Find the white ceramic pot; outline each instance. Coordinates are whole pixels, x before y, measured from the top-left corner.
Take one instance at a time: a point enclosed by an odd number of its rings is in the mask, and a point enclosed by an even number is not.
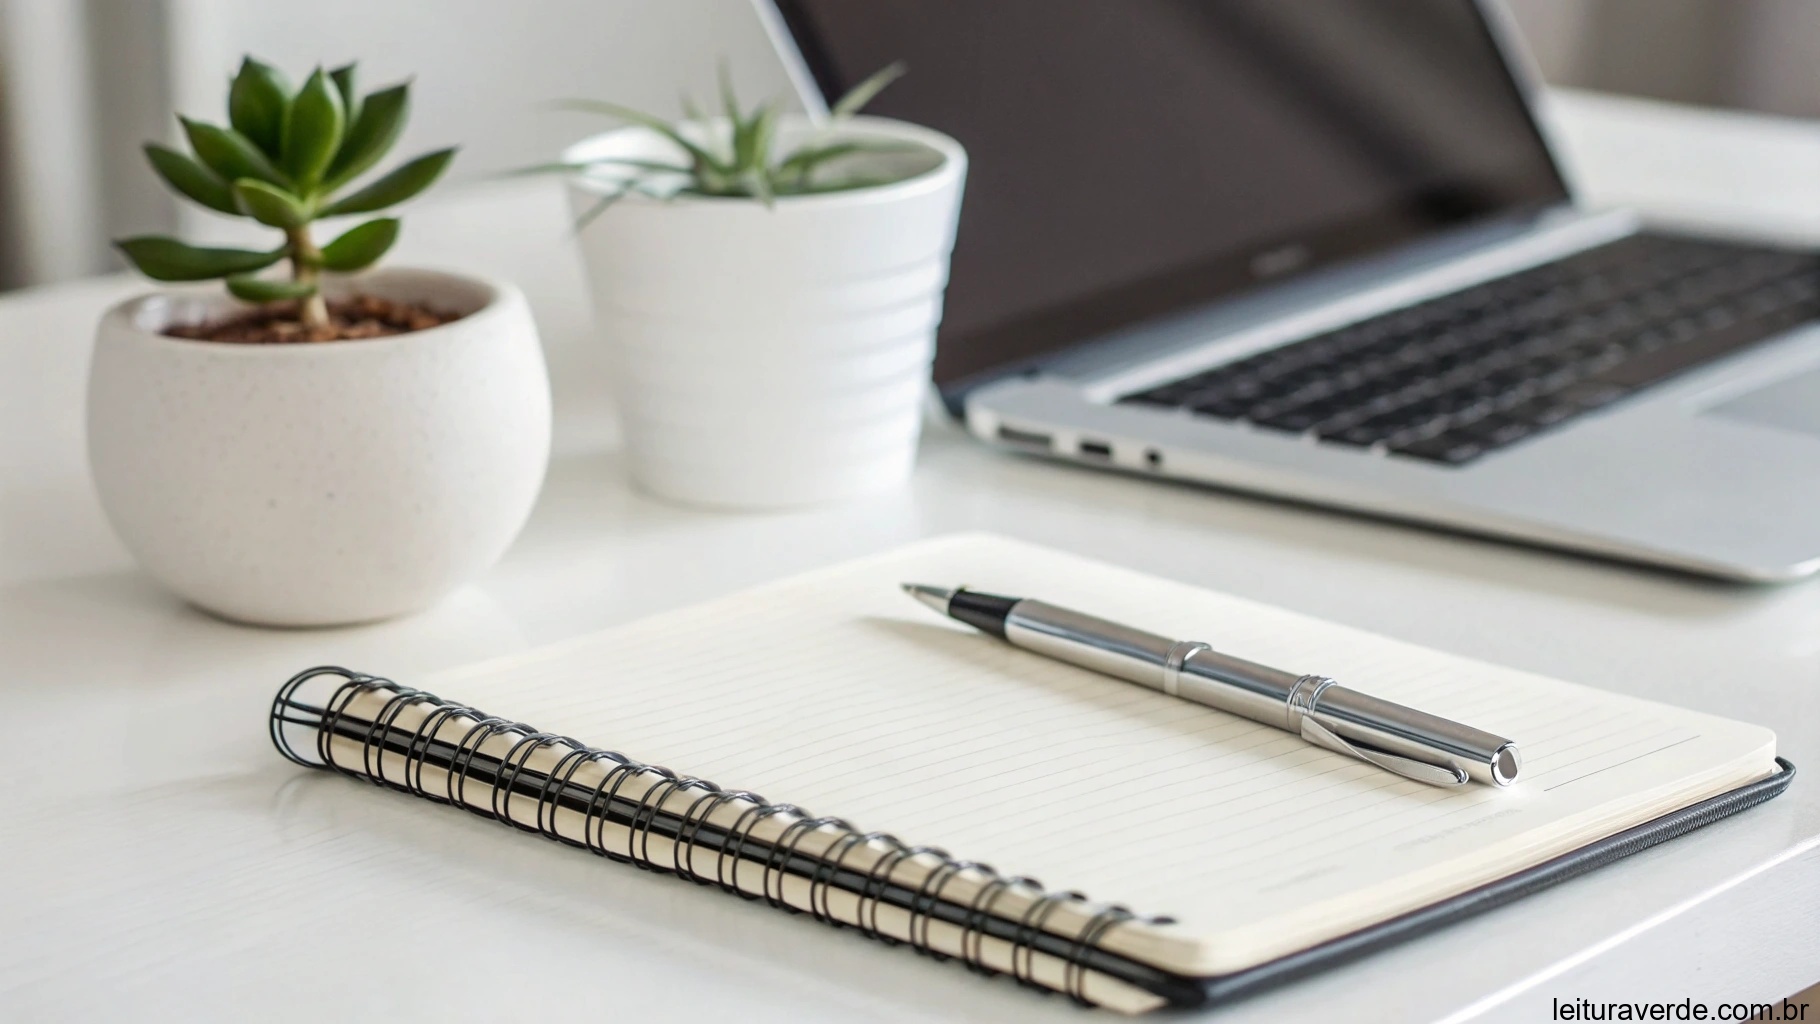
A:
[[[877,118],[854,118],[838,134],[913,143],[908,151],[867,157],[876,169],[907,177],[885,186],[777,199],[772,207],[751,199],[680,196],[667,200],[628,195],[589,223],[580,235],[602,340],[608,346],[631,472],[644,489],[693,504],[748,508],[782,507],[843,499],[897,486],[912,470],[966,168],[966,152],[946,135],[908,124]],[[643,128],[625,128],[586,140],[563,154],[568,163],[613,156],[674,160],[671,144]],[[592,208],[611,182],[585,174],[572,181],[576,211]],[[781,124],[778,141],[786,147],[818,130],[801,117]]]
[[[172,323],[212,320],[236,308],[219,290],[154,294],[116,305],[101,321],[89,380],[88,441],[92,472],[104,508],[118,534],[150,574],[193,604],[228,618],[268,625],[313,626],[375,620],[422,608],[492,566],[520,531],[542,484],[550,442],[550,393],[541,346],[524,296],[511,284],[426,271],[388,269],[331,286],[466,314],[434,329],[372,340],[256,345],[185,340],[158,333]]]

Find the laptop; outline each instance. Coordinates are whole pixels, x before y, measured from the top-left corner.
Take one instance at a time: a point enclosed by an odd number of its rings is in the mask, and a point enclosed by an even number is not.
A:
[[[1140,476],[1183,480],[1737,580],[1780,582],[1820,570],[1820,254],[1788,246],[1656,231],[1630,212],[1578,205],[1533,112],[1537,93],[1501,7],[1471,0],[779,0],[759,5],[812,109],[893,60],[910,70],[868,109],[949,132],[970,150],[970,172],[933,370],[942,405],[983,442]]]

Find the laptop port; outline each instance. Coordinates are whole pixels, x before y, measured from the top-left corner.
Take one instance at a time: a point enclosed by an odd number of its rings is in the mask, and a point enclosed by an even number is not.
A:
[[[1156,449],[1148,449],[1145,454],[1145,460],[1149,468],[1153,470],[1161,470],[1163,463],[1163,457],[1161,452]]]
[[[1112,446],[1106,442],[1082,440],[1079,444],[1078,451],[1081,456],[1104,461],[1111,461],[1113,454]]]
[[[1052,438],[1049,434],[1016,429],[1005,425],[1000,425],[997,429],[997,438],[1002,441],[1026,447],[1048,450],[1052,447]]]

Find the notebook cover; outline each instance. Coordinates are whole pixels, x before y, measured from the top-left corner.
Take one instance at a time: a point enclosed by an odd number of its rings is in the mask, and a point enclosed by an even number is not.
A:
[[[1778,756],[1781,772],[1597,841],[1572,852],[1434,904],[1264,964],[1227,975],[1199,979],[1126,976],[1126,980],[1159,994],[1178,1007],[1199,1007],[1229,1003],[1359,958],[1406,940],[1415,938],[1568,880],[1771,799],[1786,790],[1795,775],[1795,765]]]
[[[834,887],[867,894],[881,903],[916,909],[920,913],[1035,949],[1150,992],[1175,1007],[1192,1008],[1228,1003],[1329,968],[1499,906],[1699,828],[1779,795],[1792,781],[1795,766],[1779,756],[1780,772],[1589,844],[1567,854],[1417,910],[1242,971],[1207,978],[1178,975],[1083,942],[991,914],[976,915],[970,908],[881,881],[867,874],[823,865],[790,849],[753,848],[770,865],[784,871],[815,874]],[[448,709],[439,699],[385,681],[322,667],[298,675],[281,691],[273,707],[272,736],[280,751],[297,763],[322,768],[331,766],[299,756],[282,735],[283,725],[310,724],[290,718],[287,711],[307,707],[290,700],[296,686],[322,673],[425,698]],[[375,737],[373,724],[336,718],[326,732],[381,746],[396,753],[427,754],[442,741],[412,742],[409,751],[392,737]],[[523,788],[516,769],[475,752],[464,755],[461,776],[484,786],[496,775],[512,791]],[[409,790],[409,786],[379,780],[347,768],[336,769],[391,788]],[[706,842],[717,829],[699,827],[690,842]],[[654,812],[642,826],[670,834]],[[541,798],[551,795],[533,780],[531,794]],[[486,721],[517,729],[499,718]],[[517,823],[513,826],[528,831],[541,830]],[[491,818],[483,809],[467,809]]]

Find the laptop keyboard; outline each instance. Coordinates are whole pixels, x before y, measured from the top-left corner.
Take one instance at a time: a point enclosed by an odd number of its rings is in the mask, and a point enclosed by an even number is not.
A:
[[[1178,408],[1206,417],[1449,465],[1461,465],[1820,316],[1820,254],[1676,237],[1640,234],[1557,261],[1262,353],[1119,399],[1121,403]]]

